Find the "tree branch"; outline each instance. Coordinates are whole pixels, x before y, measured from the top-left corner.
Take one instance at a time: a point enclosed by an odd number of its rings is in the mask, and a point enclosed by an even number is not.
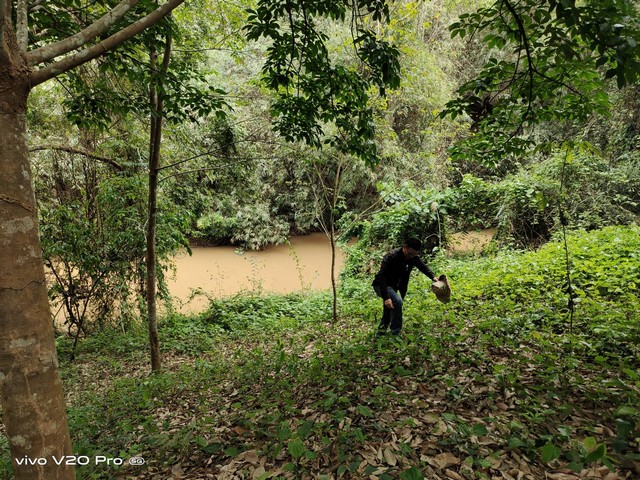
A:
[[[5,48],[5,39],[4,41],[5,33],[5,19],[10,16],[6,14],[10,4],[11,3],[6,0],[0,0],[0,58],[2,58],[2,55]]]
[[[221,170],[227,168],[249,163],[256,160],[272,160],[277,158],[275,157],[244,157],[232,162],[228,162],[222,165],[217,165],[210,167],[206,167],[180,171],[167,175],[158,179],[160,183],[168,179],[176,177],[193,173]]]
[[[531,111],[533,96],[534,73],[536,68],[533,62],[533,56],[530,47],[527,33],[521,18],[514,7],[509,0],[504,0],[504,3],[516,22],[518,29],[521,45],[524,47],[527,60],[527,69],[529,80],[527,95],[527,108],[524,115],[523,114],[522,122],[518,130],[520,129]]]
[[[114,49],[127,40],[149,27],[154,25],[186,0],[168,0],[168,1],[148,15],[137,21],[97,44],[55,63],[36,71],[31,78],[31,86],[33,87],[98,57]]]
[[[30,147],[29,152],[48,150],[61,151],[73,154],[83,155],[84,156],[110,165],[119,171],[124,171],[124,167],[115,161],[109,158],[96,155],[88,151],[68,146],[62,145],[40,145],[38,146]]]
[[[31,0],[33,1],[29,2],[29,11],[32,12],[36,10],[45,0]]]
[[[18,0],[16,10],[16,34],[18,46],[21,52],[26,53],[28,46],[28,0]]]
[[[33,66],[48,61],[77,49],[99,36],[119,20],[134,6],[140,1],[138,0],[123,0],[107,13],[83,30],[69,37],[57,42],[30,51],[27,55],[28,63]]]

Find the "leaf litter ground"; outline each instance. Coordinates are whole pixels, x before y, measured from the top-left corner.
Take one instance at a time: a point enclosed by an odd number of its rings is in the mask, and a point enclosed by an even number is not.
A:
[[[99,355],[84,354],[78,363],[69,366],[65,376],[72,414],[88,401],[99,408],[91,414],[104,417],[105,424],[90,438],[76,438],[74,444],[111,445],[125,454],[145,457],[145,466],[93,472],[85,478],[182,479],[378,479],[550,479],[563,480],[589,478],[610,480],[640,478],[637,439],[630,439],[624,456],[607,449],[612,465],[589,461],[589,452],[584,450],[585,439],[595,439],[595,446],[613,443],[620,434],[614,410],[640,398],[638,388],[616,369],[553,361],[568,357],[562,336],[549,340],[532,335],[508,341],[469,322],[457,326],[434,318],[430,323],[408,321],[403,338],[385,337],[373,340],[371,322],[358,316],[343,319],[336,325],[322,322],[296,323],[274,330],[257,330],[217,337],[211,349],[190,353],[165,351],[165,373],[149,378],[144,351],[130,351],[120,363]]]

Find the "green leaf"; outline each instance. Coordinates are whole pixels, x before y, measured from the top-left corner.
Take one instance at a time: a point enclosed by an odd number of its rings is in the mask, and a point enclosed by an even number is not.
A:
[[[278,429],[278,434],[277,432],[278,439],[280,442],[284,442],[290,439],[292,434],[292,433],[288,425],[284,424]]]
[[[628,406],[622,406],[618,408],[614,414],[614,416],[618,417],[629,416],[634,416],[638,414],[638,410],[635,408]]]
[[[589,453],[585,459],[585,463],[589,464],[599,460],[601,460],[605,457],[606,451],[606,446],[603,444],[599,444],[594,450]]]
[[[548,442],[542,447],[541,451],[542,461],[548,463],[555,460],[559,458],[561,454],[561,450],[550,442]]]
[[[312,421],[305,421],[299,426],[297,430],[297,434],[300,438],[304,439],[305,438],[310,434],[314,427],[315,423]]]
[[[454,422],[457,418],[455,414],[450,413],[446,412],[448,413],[443,413],[442,416],[444,420],[450,422]]]
[[[588,437],[586,438],[585,438],[583,443],[586,449],[590,452],[596,448],[597,444],[597,440],[593,437]]]
[[[472,431],[474,435],[479,436],[484,436],[488,434],[488,431],[485,425],[481,424],[474,424],[472,427]]]
[[[223,445],[221,443],[215,442],[217,443],[212,443],[205,446],[201,447],[201,450],[206,453],[212,455],[218,452],[222,449]],[[234,455],[229,455],[232,456]]]
[[[514,436],[510,438],[508,444],[509,448],[519,448],[525,446],[526,444],[521,438]]]
[[[584,464],[580,462],[572,462],[568,464],[568,468],[572,471],[577,473],[583,470],[584,468]]]
[[[424,476],[422,474],[420,470],[415,467],[411,467],[411,468],[405,471],[400,474],[400,479],[403,480],[424,480]]]
[[[226,449],[225,448],[224,452],[226,456],[230,457],[234,457],[238,455],[241,451],[241,450],[235,447],[230,447]]]
[[[359,405],[357,409],[360,414],[361,415],[365,417],[371,417],[373,416],[373,412],[367,407],[363,405]]]
[[[299,459],[303,456],[306,449],[302,441],[298,439],[289,442],[288,447],[289,454],[295,459]]]

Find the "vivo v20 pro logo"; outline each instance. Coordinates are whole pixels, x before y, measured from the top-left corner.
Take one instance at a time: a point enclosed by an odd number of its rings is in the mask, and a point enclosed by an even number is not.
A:
[[[58,457],[54,455],[49,458],[45,457],[41,457],[33,458],[26,456],[19,458],[15,458],[15,462],[20,466],[43,466],[51,464],[62,466],[83,466],[91,464],[96,465],[121,466],[125,463],[124,459],[117,457],[110,457],[99,455],[92,457],[81,455],[67,455]],[[143,457],[131,457],[127,462],[129,465],[138,466],[144,465],[145,461]]]

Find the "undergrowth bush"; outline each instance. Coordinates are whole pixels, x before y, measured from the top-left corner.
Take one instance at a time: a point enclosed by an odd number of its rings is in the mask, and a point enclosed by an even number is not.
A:
[[[494,331],[505,334],[505,330],[546,332],[550,334],[571,333],[590,338],[589,348],[594,351],[606,344],[614,351],[620,343],[638,346],[640,339],[640,325],[634,320],[640,303],[640,227],[633,225],[625,227],[607,227],[593,232],[575,231],[568,236],[569,266],[574,312],[572,326],[569,305],[569,289],[564,244],[559,237],[535,252],[501,251],[496,256],[464,261],[438,257],[432,266],[435,271],[447,273],[451,282],[455,300],[446,305],[439,304],[429,295],[421,296],[413,308],[431,311],[457,322],[479,323]],[[417,281],[418,287],[427,290],[429,282],[419,277]],[[629,352],[640,353],[636,347]]]
[[[208,310],[203,313],[200,318],[205,323],[216,327],[221,331],[243,333],[249,329],[267,329],[271,330],[281,328],[287,325],[294,325],[300,321],[307,321],[311,322],[330,318],[331,307],[328,294],[324,292],[317,293],[294,293],[286,295],[263,295],[241,294],[229,299],[212,300]]]
[[[405,240],[412,237],[422,240],[424,252],[431,253],[446,241],[446,225],[447,207],[450,203],[449,191],[442,192],[432,189],[419,189],[408,182],[397,188],[388,184],[382,185],[380,194],[384,204],[383,208],[371,215],[370,219],[359,223],[357,230],[358,240],[356,245],[345,248],[347,259],[343,276],[351,276],[363,272],[371,272],[385,253],[391,249],[402,246]],[[344,233],[348,238],[356,233],[353,228]]]
[[[549,240],[554,232],[561,228],[560,210],[570,228],[596,229],[611,225],[628,224],[638,221],[640,198],[640,169],[636,155],[625,155],[614,161],[609,161],[591,151],[572,150],[556,152],[543,162],[532,164],[496,183],[466,175],[459,185],[451,189],[449,210],[451,222],[459,229],[497,227],[502,240],[523,247],[539,246]]]

